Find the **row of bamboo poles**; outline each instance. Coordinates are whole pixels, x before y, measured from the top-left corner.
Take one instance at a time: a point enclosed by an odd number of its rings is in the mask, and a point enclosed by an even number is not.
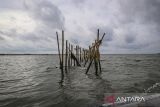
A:
[[[59,36],[57,31],[56,33],[57,37],[58,51],[59,59],[59,63],[61,71],[61,82],[63,82],[64,78],[64,70],[66,74],[67,73],[69,68],[73,66],[83,66],[85,67],[89,62],[87,69],[85,73],[87,74],[93,62],[94,62],[95,68],[95,75],[99,76],[97,75],[102,72],[101,68],[100,57],[100,53],[99,48],[102,43],[102,41],[105,35],[105,32],[103,35],[101,39],[100,40],[99,30],[98,28],[97,37],[94,43],[92,43],[92,45],[87,49],[83,48],[78,45],[74,46],[74,45],[68,42],[68,40],[64,40],[64,31],[62,30],[61,47],[61,52],[60,49],[60,41]],[[97,72],[100,71],[99,73]]]

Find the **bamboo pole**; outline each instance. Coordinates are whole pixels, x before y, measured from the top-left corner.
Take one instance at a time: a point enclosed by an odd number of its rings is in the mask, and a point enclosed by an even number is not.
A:
[[[62,63],[60,50],[59,43],[58,31],[57,33],[56,31],[57,39],[58,51],[59,58],[60,64],[59,63],[60,66],[60,70],[61,68],[61,63]]]
[[[85,53],[85,61],[84,68],[85,66],[90,59],[89,50],[86,50]]]
[[[83,61],[85,61],[85,49],[83,47]]]
[[[94,60],[95,68],[95,75],[98,76],[98,59],[97,54],[98,56],[98,49],[96,44],[94,47],[94,49],[95,55],[93,56]],[[95,45],[97,41],[95,39]]]
[[[73,53],[73,45],[71,45],[71,53]],[[73,66],[73,61],[71,57],[71,66]]]
[[[82,53],[81,57],[82,63],[83,61],[83,48],[81,48],[81,55]]]
[[[68,59],[68,66],[70,67],[71,66],[70,63],[71,56],[70,49],[70,42],[69,44],[69,50],[68,54],[69,52]]]
[[[65,70],[67,74],[67,69],[68,63],[67,65],[68,57],[68,40],[66,40],[66,48],[65,61]]]
[[[74,67],[76,65],[76,61],[74,59]],[[75,48],[73,47],[74,52],[75,52]],[[75,55],[76,55],[76,54],[75,53]]]
[[[88,68],[87,66],[86,74],[87,74],[91,66],[94,59],[95,58],[91,57],[94,56],[95,52],[94,54],[94,47],[91,51],[91,46],[89,46],[89,54],[88,59],[90,59],[90,62]],[[93,44],[92,43],[92,45],[93,45]],[[91,54],[92,52],[92,55]],[[88,61],[88,60],[87,59],[87,61]]]
[[[85,49],[83,47],[83,62],[85,62]]]
[[[64,31],[62,29],[62,55],[61,53],[62,57],[62,64],[61,62],[62,70],[61,68],[62,81],[64,80],[64,73],[63,69],[64,63]]]
[[[62,68],[64,65],[64,31],[62,29],[62,55],[61,53],[62,57]]]
[[[81,46],[80,49],[80,64],[82,61],[81,54],[82,56],[81,50]]]
[[[94,60],[91,60],[88,67],[87,66],[86,74],[87,74],[90,68],[93,61]]]
[[[76,57],[78,60],[78,55],[77,46],[76,44]]]
[[[97,37],[97,41],[99,41],[99,30],[98,28]]]
[[[100,59],[98,60],[100,73],[102,72],[101,64]]]
[[[79,50],[78,52],[79,46],[77,44],[77,58],[79,63]]]
[[[99,46],[97,47],[98,53],[98,62],[100,73],[102,72],[100,59],[100,55]],[[101,41],[99,39],[99,30],[98,28],[97,37],[97,41]],[[103,37],[104,37],[104,36],[103,35]],[[102,37],[102,39],[103,39],[103,38]]]
[[[91,60],[91,46],[89,46],[89,54],[88,52],[89,56],[90,62]]]

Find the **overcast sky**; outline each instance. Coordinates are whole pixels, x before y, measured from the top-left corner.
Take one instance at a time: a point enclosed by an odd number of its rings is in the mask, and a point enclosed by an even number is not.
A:
[[[0,53],[57,53],[56,31],[58,31],[60,36],[62,28],[65,32],[65,39],[69,40],[71,43],[80,45],[85,48],[93,42],[96,37],[96,33],[98,28],[100,29],[100,34],[106,33],[103,43],[101,47],[101,52],[104,53],[114,54],[121,53],[160,53],[160,0],[0,0]]]

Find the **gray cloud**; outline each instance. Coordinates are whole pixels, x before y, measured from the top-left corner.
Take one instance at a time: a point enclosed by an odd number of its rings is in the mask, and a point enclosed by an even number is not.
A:
[[[0,41],[5,40],[1,35],[0,37]]]
[[[26,0],[24,3],[26,9],[30,11],[31,15],[35,18],[34,19],[42,21],[42,22],[48,26],[53,28],[53,29],[55,28],[64,29],[64,18],[61,12],[58,8],[59,7],[57,7],[50,2],[45,0],[46,1],[42,0],[33,0],[35,1],[31,0],[33,1],[29,0]]]
[[[126,32],[125,39],[126,43],[124,47],[126,47],[127,44],[129,49],[141,49],[145,47],[148,47],[156,42],[158,42],[160,39],[159,35],[160,25],[160,12],[159,14],[160,8],[160,1],[158,0],[144,0],[136,1],[136,2],[133,0],[127,0],[123,1],[119,1],[120,7],[120,11],[122,15],[122,17],[118,19],[123,21],[120,21],[120,25],[128,27],[125,32]],[[144,41],[140,39],[145,39],[145,41]],[[141,32],[140,30],[141,28]],[[131,44],[132,42],[132,46]]]
[[[15,28],[15,26],[11,27],[0,29],[0,52],[29,52],[43,52],[41,53],[52,52],[50,53],[56,52],[56,37],[55,32],[64,29],[65,31],[65,39],[67,39],[72,43],[81,45],[87,48],[90,43],[96,38],[98,27],[100,30],[100,35],[102,36],[104,32],[106,33],[101,50],[104,53],[155,53],[160,52],[160,43],[159,45],[160,38],[159,33],[160,35],[160,0],[100,0],[93,1],[87,0],[68,0],[68,3],[64,0],[19,0],[4,0],[0,0],[0,11],[7,13],[9,9],[16,13],[17,10],[26,13],[36,26],[30,27],[35,29],[33,29],[29,32],[25,31],[28,29],[22,26]],[[14,16],[10,16],[10,13],[8,13],[9,21],[14,22],[21,20]],[[26,24],[22,20],[21,25]],[[24,19],[28,19],[24,15]],[[1,24],[0,27],[4,27]],[[31,22],[29,20],[27,23]]]
[[[126,35],[125,39],[126,43],[133,43],[136,39],[134,35],[133,36],[131,35]]]
[[[135,19],[139,20],[142,23],[156,23],[160,24],[159,21],[160,23],[159,17],[160,19],[160,12],[159,14],[160,8],[160,1],[158,0],[142,0],[134,2],[136,1],[134,0],[126,0],[122,1],[123,0],[119,1],[122,6],[121,5],[122,12],[126,15],[124,16],[128,18],[125,18],[133,21],[137,20]]]
[[[18,21],[21,25],[19,26],[23,29],[16,27],[18,28],[13,27],[12,29],[12,25],[8,26],[9,27],[1,26],[0,22],[0,26],[3,28],[0,31],[0,40],[4,42],[0,42],[0,53],[7,53],[5,52],[14,53],[36,53],[41,52],[48,53],[46,52],[52,53],[56,50],[55,33],[56,30],[64,28],[64,18],[60,10],[52,3],[46,0],[33,0],[35,1],[29,0],[23,0],[17,1],[8,0],[4,1],[0,1],[0,11],[7,12],[17,12],[26,13],[29,17],[24,16],[24,20],[23,23],[15,16],[13,16],[9,13],[8,15],[6,12],[7,17],[9,17],[7,20],[14,23],[14,20],[16,25]],[[35,29],[31,32],[30,32],[24,31],[29,28],[25,28],[24,30],[22,25],[29,22],[26,21],[28,17],[33,20],[36,25]]]
[[[160,8],[160,1],[158,0],[142,0],[138,1],[132,0],[121,0],[116,2],[115,4],[118,4],[116,8],[117,9],[119,9],[115,11],[117,17],[113,17],[111,16],[115,13],[113,12],[110,16],[113,18],[109,20],[114,24],[111,24],[107,25],[112,32],[113,30],[112,36],[109,33],[106,37],[106,39],[104,45],[108,48],[116,49],[116,48],[121,51],[121,50],[125,49],[128,49],[127,53],[132,53],[133,51],[143,53],[142,50],[145,52],[149,53],[153,53],[160,52],[156,50],[160,50],[160,43],[159,45],[160,38],[159,34],[160,26],[159,21],[160,23],[160,12],[159,14]],[[108,37],[112,37],[113,38],[109,40],[113,40],[109,43],[108,38]],[[111,32],[106,29],[105,31],[106,33]],[[152,49],[150,47],[155,48],[151,50]],[[126,50],[123,52],[125,53],[126,53]],[[157,44],[153,46],[153,44]],[[118,33],[115,32],[119,31],[118,32]]]
[[[0,8],[7,9],[23,9],[23,5],[22,5],[24,1],[25,0],[17,0],[11,1],[13,0],[0,0]]]

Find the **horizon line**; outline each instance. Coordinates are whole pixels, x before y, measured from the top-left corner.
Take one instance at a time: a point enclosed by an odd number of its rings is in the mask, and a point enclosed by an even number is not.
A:
[[[56,54],[52,54],[48,53],[50,54],[42,53],[8,53],[6,54],[0,53],[0,55],[58,55],[58,53]],[[147,54],[145,55],[149,54],[147,55],[152,54],[158,54],[159,56],[160,53],[103,53],[100,55],[128,55],[126,54],[135,55],[133,54],[137,55],[135,54],[139,55],[138,54],[140,55]],[[65,54],[64,53],[64,55],[65,55]]]

